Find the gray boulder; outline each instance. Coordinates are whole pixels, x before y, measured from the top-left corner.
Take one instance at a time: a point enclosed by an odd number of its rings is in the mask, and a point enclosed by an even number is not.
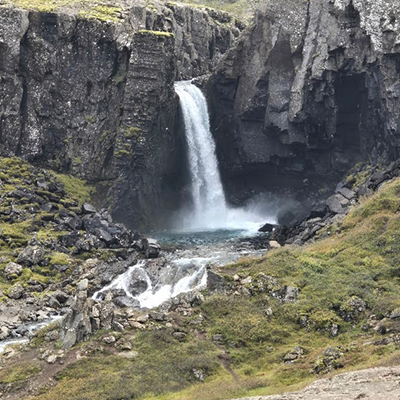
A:
[[[19,276],[22,274],[22,266],[13,262],[9,262],[6,266],[4,272],[5,277],[10,280]]]
[[[38,264],[42,261],[44,260],[45,254],[44,249],[38,246],[28,246],[23,250],[19,253],[17,261],[21,264],[23,265],[30,266]]]

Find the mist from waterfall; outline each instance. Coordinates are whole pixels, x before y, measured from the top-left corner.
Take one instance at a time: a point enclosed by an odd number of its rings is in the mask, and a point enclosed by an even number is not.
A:
[[[193,203],[192,208],[181,212],[180,228],[197,231],[203,230],[228,229],[237,229],[256,230],[269,219],[274,222],[273,218],[261,216],[253,210],[248,210],[241,208],[232,208],[227,205],[218,165],[216,153],[216,147],[210,129],[209,116],[206,98],[200,89],[189,81],[175,82],[175,90],[180,99],[180,105],[182,113],[188,150],[188,156],[191,181],[191,192]]]

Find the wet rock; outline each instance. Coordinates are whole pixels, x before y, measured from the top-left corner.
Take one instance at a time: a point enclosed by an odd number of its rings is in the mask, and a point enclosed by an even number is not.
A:
[[[140,307],[140,302],[137,300],[127,296],[118,296],[113,299],[114,304],[119,307],[124,308],[132,308],[139,309]]]
[[[44,259],[45,255],[44,249],[38,246],[28,246],[23,250],[19,253],[17,262],[23,265],[30,266],[38,264]]]
[[[265,224],[257,230],[260,232],[272,232],[275,226],[273,224],[267,223]]]
[[[147,290],[149,286],[148,279],[146,272],[144,270],[137,268],[138,269],[134,269],[130,276],[127,286],[130,294],[134,296],[137,296],[141,294]]]
[[[223,293],[225,290],[225,281],[223,277],[218,274],[214,272],[209,270],[207,273],[207,288],[210,293]]]
[[[145,253],[147,258],[155,258],[159,256],[161,249],[160,245],[158,243],[155,239],[148,238],[144,240],[144,245]]]
[[[4,270],[4,274],[6,278],[10,280],[15,278],[21,275],[22,273],[22,266],[13,262],[9,262],[6,266]]]

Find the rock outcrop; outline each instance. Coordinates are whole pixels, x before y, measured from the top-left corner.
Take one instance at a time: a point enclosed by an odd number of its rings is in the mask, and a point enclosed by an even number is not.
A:
[[[183,178],[184,142],[179,126],[178,100],[173,90],[174,81],[210,72],[220,57],[231,45],[243,26],[226,13],[171,4],[150,6],[143,3],[116,2],[113,6],[103,6],[80,10],[84,5],[61,6],[53,12],[29,11],[9,5],[0,9],[0,155],[7,156],[17,155],[36,163],[79,176],[98,185],[100,205],[111,206],[115,218],[137,228],[156,221],[157,213],[178,203],[180,186]]]
[[[267,2],[264,10],[257,13],[254,23],[231,50],[225,55],[216,72],[207,82],[213,130],[216,138],[222,172],[229,194],[238,197],[241,191],[252,189],[277,191],[291,186],[293,192],[303,191],[307,193],[314,189],[332,186],[344,172],[361,160],[375,162],[379,160],[389,161],[398,158],[400,149],[399,120],[399,93],[400,27],[399,23],[400,3],[393,0],[331,0],[313,0],[309,1],[286,0]]]
[[[301,391],[297,392],[271,396],[262,396],[239,399],[242,400],[297,400],[303,399],[314,400],[350,400],[363,399],[386,400],[397,400],[400,395],[400,391],[398,383],[400,375],[400,367],[380,367],[341,374],[331,378],[317,381]]]

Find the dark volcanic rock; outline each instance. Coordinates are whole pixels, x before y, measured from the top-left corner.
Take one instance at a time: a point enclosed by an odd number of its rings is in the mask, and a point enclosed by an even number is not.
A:
[[[224,57],[215,74],[211,76],[207,87],[210,101],[211,123],[217,143],[217,151],[228,195],[236,196],[251,189],[275,191],[288,190],[295,193],[305,192],[302,201],[304,207],[310,207],[310,189],[316,186],[332,188],[345,172],[360,160],[375,162],[381,159],[392,160],[399,157],[400,143],[399,127],[400,111],[400,87],[398,83],[400,49],[398,44],[400,29],[397,18],[400,13],[400,1],[390,0],[377,2],[373,0],[356,1],[348,0],[312,0],[304,2],[295,0],[265,2],[265,9],[257,13],[253,25]],[[385,179],[380,171],[371,179],[378,183]],[[316,198],[318,188],[311,197]],[[334,212],[340,212],[339,205]]]
[[[184,142],[179,125],[178,101],[173,89],[174,80],[210,73],[215,64],[231,45],[243,26],[226,13],[206,9],[202,10],[170,3],[166,5],[157,4],[150,6],[122,1],[121,22],[101,21],[79,17],[79,8],[69,5],[55,13],[39,12],[6,6],[0,8],[0,116],[1,156],[17,155],[64,172],[75,174],[98,185],[99,200],[111,207],[114,218],[135,227],[147,225],[164,215],[165,210],[177,206],[183,178]],[[49,191],[51,201],[57,203],[61,188],[38,180],[36,184],[39,190]],[[89,205],[84,205],[84,212],[93,212]]]

